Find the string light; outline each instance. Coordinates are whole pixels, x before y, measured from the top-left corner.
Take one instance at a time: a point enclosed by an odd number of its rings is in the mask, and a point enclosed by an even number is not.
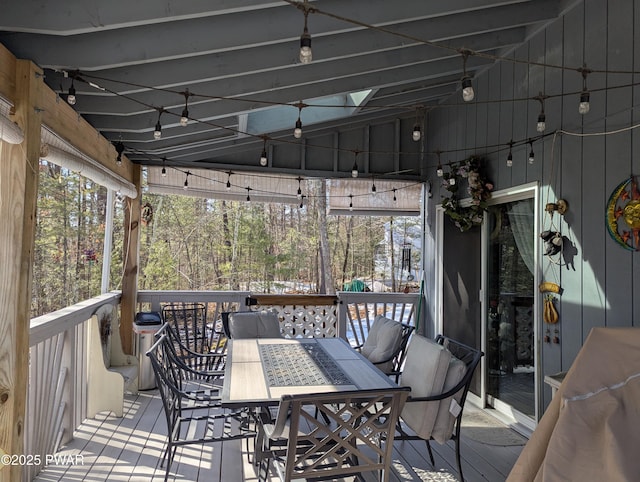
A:
[[[72,78],[71,85],[69,88],[67,97],[67,101],[69,105],[75,105],[77,100],[76,96],[76,92],[73,79]]]
[[[299,140],[302,136],[302,126],[301,117],[302,107],[302,103],[298,104],[299,114],[297,120],[295,124],[294,133],[294,137]]]
[[[357,178],[358,176],[358,172],[357,157],[359,153],[359,151],[355,151],[354,154],[355,154],[354,159],[354,163],[352,167],[352,171],[351,172],[352,178]]]
[[[374,196],[377,194],[377,190],[375,184],[375,182],[372,182],[372,184],[371,191]]]
[[[226,189],[228,192],[231,188],[230,175],[231,177],[231,171],[229,171],[228,174],[228,178],[226,184]]]
[[[301,210],[304,206],[304,200],[305,196],[301,196],[300,199],[300,204],[299,206]]]
[[[396,193],[397,189],[395,188],[393,188],[393,200],[394,202],[397,201]]]
[[[161,109],[158,109],[158,117],[154,132],[154,139],[158,140],[161,138],[162,134],[162,127],[160,122],[160,118],[163,112],[163,108],[159,108]]]
[[[464,49],[460,51],[463,59],[463,76],[461,80],[462,92],[462,97],[465,102],[469,102],[473,100],[475,96],[475,93],[472,85],[471,78],[467,73],[466,68],[467,59],[471,52]]]
[[[299,59],[301,63],[306,64],[310,63],[312,60],[311,37],[309,33],[307,24],[309,11],[309,8],[306,0],[305,0],[304,5],[300,7],[304,10],[304,26],[303,33],[300,38],[300,46]]]
[[[421,138],[421,129],[418,117],[419,117],[419,109],[416,109],[416,119],[413,130],[412,135],[412,140],[418,142]]]
[[[590,94],[587,88],[587,77],[591,70],[586,67],[585,63],[582,68],[578,70],[581,72],[583,79],[583,88],[580,97],[580,101],[579,105],[578,110],[581,115],[587,114],[590,110]]]
[[[185,106],[182,112],[180,120],[180,125],[184,127],[188,125],[189,117],[188,105],[188,101],[190,94],[188,89],[186,89],[184,93],[185,99]]]
[[[437,153],[438,159],[438,164],[436,170],[436,175],[439,177],[443,177],[444,173],[441,162],[441,156],[440,158],[441,153],[442,152],[438,150],[436,153]]]
[[[183,188],[185,190],[189,189],[188,188],[188,178],[190,174],[189,170],[188,172],[187,170]]]
[[[533,164],[535,161],[535,154],[533,148],[533,142],[530,138],[528,142],[530,145],[530,151],[528,159],[529,164]]]
[[[350,201],[349,204],[349,211],[353,211],[353,195],[351,194],[349,194]]]
[[[246,201],[249,202],[251,201],[250,194],[251,187],[250,189],[250,187],[246,187],[247,192],[247,196]]]
[[[267,153],[266,148],[267,137],[265,135],[263,138],[263,148],[260,159],[260,165],[264,167],[265,166],[267,165],[268,161]]]
[[[297,197],[298,199],[302,199],[303,197],[301,187],[301,182],[302,178],[300,177],[298,177],[297,180],[298,180],[298,184]]]
[[[167,174],[165,166],[166,159],[164,156],[162,159],[162,166],[161,175],[162,177],[166,177]]]
[[[546,127],[546,116],[544,110],[544,101],[546,97],[540,92],[538,96],[534,98],[539,101],[541,105],[541,109],[537,121],[536,128],[537,132],[541,133],[545,131]]]
[[[125,149],[125,148],[124,144],[120,141],[115,144],[115,148],[117,153],[116,162],[117,166],[122,164],[122,155]]]
[[[506,163],[507,167],[512,167],[513,163],[513,155],[512,153],[513,141],[512,139],[509,143],[509,152],[508,154]]]

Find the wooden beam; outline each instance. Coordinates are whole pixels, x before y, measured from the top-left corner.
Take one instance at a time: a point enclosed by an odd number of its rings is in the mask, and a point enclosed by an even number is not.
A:
[[[13,101],[15,97],[15,82],[16,60],[14,56],[0,43],[0,95],[8,100]]]
[[[126,198],[126,203],[124,225],[124,245],[123,249],[124,271],[122,282],[121,315],[120,333],[124,353],[133,354],[133,323],[137,308],[137,287],[139,263],[139,252],[141,209],[141,166],[135,166],[133,183],[137,187],[138,195],[135,199]]]
[[[10,145],[0,141],[2,153],[0,165],[0,204],[3,218],[0,224],[0,276],[5,282],[0,294],[0,344],[3,355],[0,359],[0,449],[6,454],[22,454],[24,449],[24,420],[26,407],[29,359],[29,334],[33,254],[36,225],[36,205],[38,188],[41,129],[41,111],[39,101],[44,86],[40,69],[30,62],[21,60],[15,63],[15,120],[23,130],[25,138],[21,145]],[[22,480],[22,471],[20,465],[0,466],[1,480]]]
[[[48,127],[64,140],[91,158],[128,181],[133,182],[135,165],[123,155],[121,165],[117,165],[115,161],[117,154],[114,145],[99,133],[66,102],[61,99],[55,92],[43,84],[40,94],[39,107],[42,111],[42,123]],[[0,94],[15,105],[15,94],[16,90],[15,75],[16,58],[0,43]]]

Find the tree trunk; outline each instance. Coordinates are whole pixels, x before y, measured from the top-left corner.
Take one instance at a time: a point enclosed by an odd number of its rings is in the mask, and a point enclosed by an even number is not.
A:
[[[327,294],[335,294],[335,288],[331,268],[331,262],[328,237],[327,228],[326,203],[326,181],[323,180],[318,183],[318,223],[320,246],[320,259],[321,263],[320,267],[321,277],[324,283],[324,290],[320,293]]]
[[[348,262],[350,252],[352,235],[354,220],[354,216],[347,216],[348,221],[347,222],[345,241],[344,259],[342,269],[342,283],[343,287],[347,280],[347,276]]]

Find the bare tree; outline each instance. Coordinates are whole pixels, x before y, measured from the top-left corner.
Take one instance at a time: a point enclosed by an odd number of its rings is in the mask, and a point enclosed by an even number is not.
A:
[[[335,294],[335,287],[331,267],[331,261],[327,228],[327,221],[326,186],[326,180],[321,180],[317,185],[317,195],[318,223],[321,266],[320,264],[321,280],[323,282],[325,294]]]

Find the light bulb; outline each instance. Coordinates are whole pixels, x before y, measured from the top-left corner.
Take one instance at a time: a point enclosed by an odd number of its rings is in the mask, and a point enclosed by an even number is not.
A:
[[[356,163],[355,162],[352,168],[352,172],[351,173],[353,178],[357,178],[358,176],[358,167]]]
[[[443,169],[441,165],[438,165],[436,172],[436,175],[439,177],[443,177],[444,171],[443,173]]]
[[[581,94],[579,106],[578,110],[580,114],[584,115],[588,113],[590,109],[590,105],[589,100],[590,100],[590,96],[589,92],[584,92]]]
[[[462,80],[462,94],[464,102],[469,102],[473,100],[475,96],[474,90],[472,85],[471,78],[466,75]]]
[[[371,190],[373,195],[375,196],[377,194],[377,190],[375,184],[372,184],[372,186]]]
[[[260,159],[260,165],[264,167],[265,166],[267,165],[268,160],[266,150],[263,149]]]
[[[529,164],[533,164],[535,161],[535,155],[533,150],[532,148],[529,154],[528,160]]]
[[[180,120],[180,125],[183,126],[183,127],[188,125],[188,121],[189,113],[187,109],[185,108],[182,112],[182,114]]]
[[[541,133],[545,131],[546,127],[546,117],[544,113],[540,113],[538,117],[536,128],[537,132]]]
[[[451,177],[449,180],[449,184],[451,185],[455,185],[456,184],[456,180],[455,177]]]
[[[507,158],[507,159],[506,163],[507,167],[512,167],[513,163],[513,157],[511,153],[512,152],[510,152]]]
[[[226,184],[226,189],[229,190],[231,189],[231,184],[229,180],[228,180]]]
[[[167,173],[166,174],[166,169],[163,165],[161,172],[161,176],[164,177],[166,177]]]
[[[297,193],[297,197],[298,199],[302,199],[302,192],[300,187],[299,186]]]
[[[75,105],[76,103],[76,91],[73,85],[74,84],[72,84],[68,92],[67,101],[69,105]]]
[[[183,188],[185,190],[189,189],[188,188],[188,179],[185,179],[185,180]]]
[[[300,118],[298,118],[298,119],[296,122],[294,132],[294,136],[296,139],[300,139],[302,136],[302,124]]]
[[[304,31],[300,39],[300,49],[299,58],[301,63],[306,64],[310,63],[312,61],[311,38],[307,28],[305,27]]]
[[[162,135],[161,132],[162,128],[160,122],[158,121],[155,127],[154,134],[154,139],[158,140],[159,139],[160,139]]]
[[[416,124],[414,127],[412,134],[412,139],[415,141],[419,141],[421,137],[421,131],[420,126]]]

